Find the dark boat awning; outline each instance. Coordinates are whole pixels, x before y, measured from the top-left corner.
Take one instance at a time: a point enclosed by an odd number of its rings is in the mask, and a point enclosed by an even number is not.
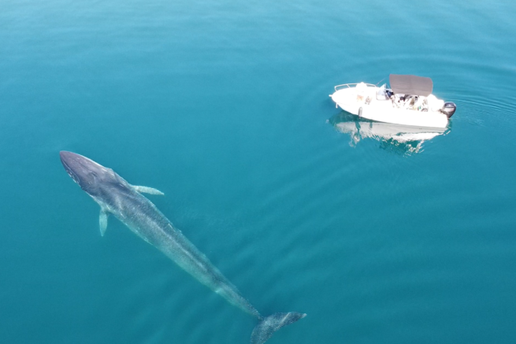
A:
[[[390,74],[389,78],[390,86],[395,94],[403,94],[414,95],[427,96],[431,94],[433,89],[433,83],[431,79],[427,77],[423,77],[412,75],[404,75]]]

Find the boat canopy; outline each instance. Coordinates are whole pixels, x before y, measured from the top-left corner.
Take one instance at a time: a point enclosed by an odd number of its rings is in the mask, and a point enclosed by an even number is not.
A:
[[[431,94],[433,89],[433,83],[431,79],[427,77],[423,77],[412,75],[404,75],[390,74],[389,79],[391,88],[395,94],[403,94],[423,96],[427,96]]]

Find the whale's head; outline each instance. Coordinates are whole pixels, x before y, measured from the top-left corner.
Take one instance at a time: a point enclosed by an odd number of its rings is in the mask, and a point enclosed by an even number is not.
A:
[[[105,167],[84,156],[68,151],[61,151],[60,154],[61,161],[65,169],[69,175],[84,191],[93,196],[94,196],[100,193],[103,185],[110,184],[118,182],[119,176],[111,169]]]

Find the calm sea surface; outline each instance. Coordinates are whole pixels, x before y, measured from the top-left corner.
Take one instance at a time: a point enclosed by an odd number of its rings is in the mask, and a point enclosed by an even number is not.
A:
[[[98,206],[68,177],[59,160],[59,150],[72,150],[113,169],[132,184],[155,187],[167,194],[148,197],[227,276],[262,314],[284,311],[306,312],[308,317],[276,333],[268,343],[516,343],[516,109],[516,6],[514,1],[336,1],[165,1],[1,0],[0,7],[0,210],[0,343],[169,343],[202,344],[247,343],[256,320],[227,303],[113,218],[103,239],[98,231]],[[387,82],[389,73],[416,74],[433,78],[435,95],[458,105],[447,131],[428,141],[403,143],[373,133],[352,131],[360,125],[335,106],[328,97],[334,85],[350,82]]]

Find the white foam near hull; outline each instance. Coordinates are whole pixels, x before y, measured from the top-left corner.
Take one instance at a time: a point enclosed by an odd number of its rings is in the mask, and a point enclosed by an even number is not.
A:
[[[336,122],[334,125],[340,132],[351,134],[353,136],[359,134],[361,139],[368,138],[387,140],[394,140],[398,142],[402,142],[423,141],[430,140],[440,135],[444,134],[446,129],[440,128],[424,128],[412,126],[403,126],[395,124],[377,122],[355,121]]]

